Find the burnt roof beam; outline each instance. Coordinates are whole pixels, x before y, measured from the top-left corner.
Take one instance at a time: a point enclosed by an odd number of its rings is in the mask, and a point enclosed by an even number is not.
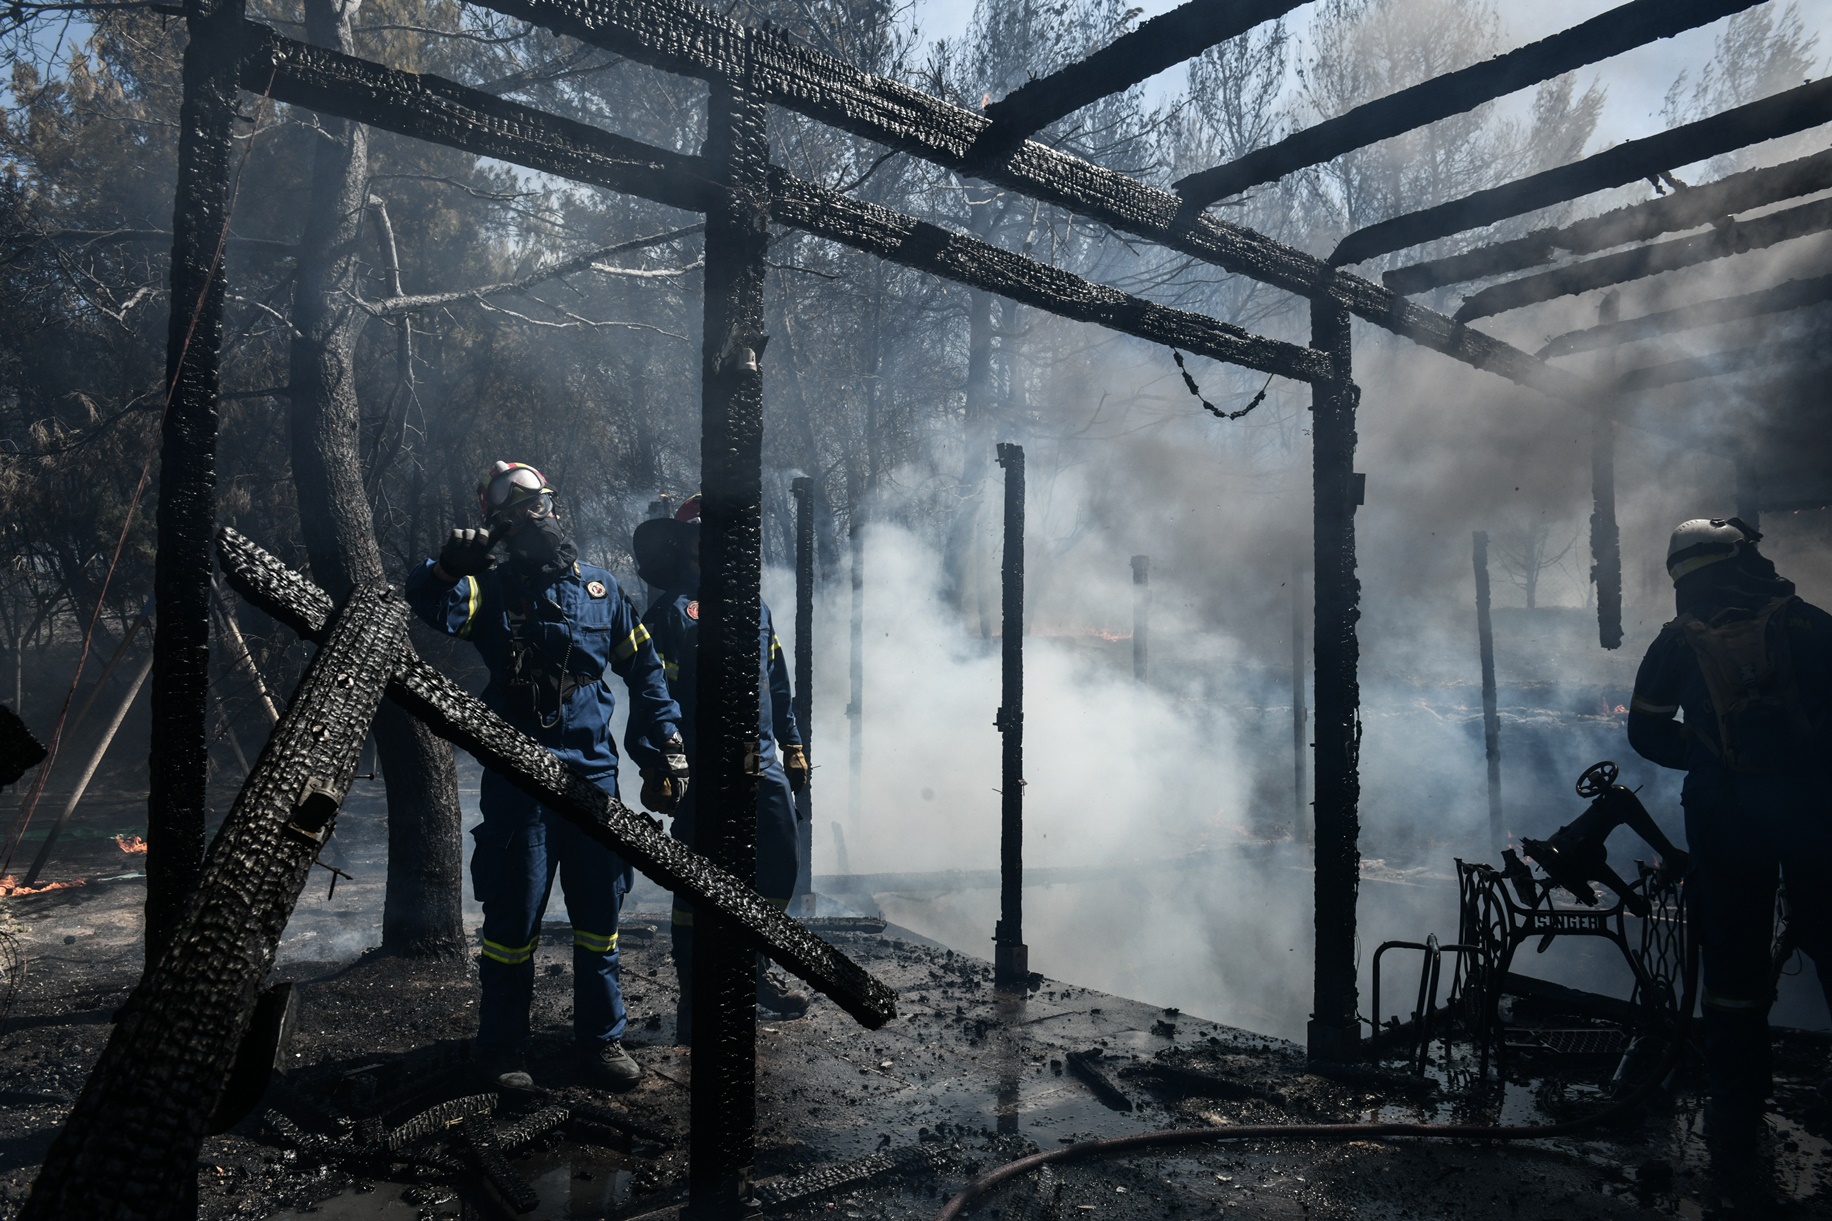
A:
[[[1596,216],[1442,258],[1388,270],[1381,276],[1385,288],[1409,294],[1477,279],[1488,278],[1551,263],[1561,254],[1584,255],[1711,223],[1737,213],[1832,188],[1832,154],[1832,149],[1778,165],[1738,172],[1710,183],[1679,189],[1658,198],[1620,208]]]
[[[1832,78],[1824,78],[1644,139],[1629,141],[1576,162],[1557,167],[1451,201],[1373,224],[1347,235],[1328,259],[1334,265],[1352,264],[1644,178],[1832,121]]]
[[[1556,398],[1584,405],[1597,400],[1589,381],[1541,361],[1514,347],[1255,231],[1186,208],[1178,196],[1029,140],[1006,156],[975,155],[990,119],[805,47],[772,30],[753,30],[689,0],[478,0],[481,5],[666,70],[709,80],[743,72],[751,87],[773,104],[958,172],[1028,195],[1296,295],[1332,300],[1358,317],[1475,368],[1483,369]]]
[[[409,73],[285,38],[264,25],[247,24],[242,84],[281,101],[688,210],[700,210],[722,190],[698,157],[660,149],[434,76]],[[778,222],[930,274],[1021,301],[1049,312],[1254,370],[1309,382],[1330,377],[1329,358],[1307,347],[1268,339],[1205,315],[1156,304],[988,244],[980,239],[905,216],[776,171],[772,176],[772,218]]]
[[[1750,346],[1625,370],[1609,388],[1614,395],[1641,393],[1681,383],[1727,375],[1773,362],[1775,353],[1769,346]]]
[[[1569,332],[1554,337],[1537,353],[1542,359],[1549,359],[1704,327],[1807,308],[1832,300],[1832,274],[1794,279],[1755,292],[1708,301]]]
[[[1118,93],[1261,24],[1277,19],[1308,0],[1194,0],[1152,19],[1103,48],[1044,77],[1033,79],[983,109],[991,124],[980,137],[981,151],[1008,150],[1050,123],[1106,96]]]
[[[1486,317],[1565,296],[1689,267],[1832,230],[1832,201],[1829,197],[1747,220],[1727,221],[1701,234],[1645,245],[1493,285],[1469,296],[1454,316],[1461,322]]]
[[[1753,6],[1759,0],[1635,0],[1541,40],[1459,70],[1386,95],[1219,166],[1184,177],[1173,186],[1191,205],[1203,207],[1306,167],[1324,163],[1363,146],[1411,131],[1576,69],[1708,23]]]

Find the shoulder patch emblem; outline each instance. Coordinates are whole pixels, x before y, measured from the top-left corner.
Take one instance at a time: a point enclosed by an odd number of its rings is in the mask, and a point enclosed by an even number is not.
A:
[[[605,597],[607,592],[605,584],[600,581],[594,580],[586,584],[586,589],[592,598],[601,598]]]
[[[684,611],[689,619],[697,621],[699,617],[699,605],[697,600],[690,600],[685,606]]]

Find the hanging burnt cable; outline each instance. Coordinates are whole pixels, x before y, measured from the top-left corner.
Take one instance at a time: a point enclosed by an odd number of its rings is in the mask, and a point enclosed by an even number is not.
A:
[[[1273,376],[1269,374],[1265,384],[1244,407],[1233,412],[1228,412],[1212,403],[1204,397],[1197,383],[1186,367],[1184,355],[1173,347],[1171,353],[1189,393],[1199,401],[1202,407],[1217,418],[1230,421],[1240,419],[1254,410],[1266,399]]]
[[[0,864],[0,876],[6,875],[29,827],[58,754],[74,698],[92,648],[94,634],[107,599],[107,594],[150,479],[151,467],[160,450],[154,445],[148,452],[128,506],[117,542],[102,578],[95,607],[86,626],[75,669],[55,723],[45,757],[16,819]],[[193,341],[213,279],[224,255],[242,178],[253,148],[255,138],[271,108],[271,89],[278,71],[276,67],[265,90],[229,191],[222,225],[203,286],[191,311],[185,336],[166,391],[161,412],[162,427],[170,411],[186,356]]]
[[[1674,1072],[1685,1050],[1690,1017],[1697,1000],[1699,948],[1696,938],[1689,938],[1683,995],[1671,1043],[1659,1067],[1649,1079],[1616,1102],[1586,1116],[1553,1124],[1504,1126],[1500,1125],[1415,1123],[1362,1123],[1223,1126],[1164,1130],[1080,1142],[1044,1151],[1004,1164],[972,1180],[936,1214],[934,1221],[956,1221],[968,1207],[999,1185],[1049,1163],[1089,1160],[1142,1151],[1251,1140],[1351,1141],[1402,1137],[1500,1141],[1540,1140],[1570,1135],[1617,1119],[1640,1105]]]

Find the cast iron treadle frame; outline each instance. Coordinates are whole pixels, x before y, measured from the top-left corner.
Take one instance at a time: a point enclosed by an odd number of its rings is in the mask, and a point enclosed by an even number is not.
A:
[[[726,910],[748,942],[828,996],[868,1028],[877,1028],[896,1015],[896,994],[857,964],[760,898],[748,887],[661,832],[653,822],[569,771],[550,752],[512,727],[402,644],[387,680],[387,694],[434,730],[579,826],[586,834],[614,850],[657,883],[698,903]],[[320,640],[330,604],[328,595],[230,527],[218,533],[218,556],[229,583],[245,598],[308,640]]]
[[[196,1158],[286,924],[355,772],[357,759],[391,670],[405,644],[406,604],[390,590],[359,587],[336,619],[209,850],[197,895],[168,948],[152,963],[129,999],[63,1130],[51,1148],[20,1217],[42,1221],[195,1215]]]
[[[1524,941],[1543,937],[1542,947],[1558,936],[1598,936],[1617,946],[1637,982],[1629,1001],[1640,1034],[1665,1034],[1678,1014],[1686,950],[1684,890],[1640,861],[1635,889],[1647,899],[1651,910],[1631,945],[1623,899],[1593,908],[1554,907],[1551,884],[1542,885],[1538,901],[1530,907],[1519,902],[1500,872],[1489,865],[1458,860],[1459,902],[1459,942],[1478,948],[1459,962],[1450,1004],[1461,1008],[1479,1052],[1481,1073],[1485,1075],[1492,1050],[1500,1070],[1508,1043],[1498,1010],[1512,958]]]

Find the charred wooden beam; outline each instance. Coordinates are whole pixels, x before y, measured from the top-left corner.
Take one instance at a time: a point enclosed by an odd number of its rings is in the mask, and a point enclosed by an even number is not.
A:
[[[1756,292],[1704,302],[1564,333],[1551,339],[1539,353],[1542,358],[1554,358],[1683,331],[1813,306],[1832,300],[1832,274],[1815,277],[1795,279]]]
[[[982,152],[1007,151],[1048,124],[1106,96],[1123,91],[1168,68],[1300,6],[1305,0],[1193,0],[1150,20],[1096,52],[1045,77],[1033,79],[983,109],[992,123],[980,137]]]
[[[220,252],[229,223],[232,134],[236,97],[236,32],[242,20],[242,0],[191,0],[186,6],[187,42],[182,71],[178,174],[174,208],[166,382],[168,398],[161,428],[161,462],[156,517],[154,668],[152,678],[146,925],[149,961],[165,945],[196,888],[204,857],[208,751],[210,540],[215,524],[214,485],[225,273]]]
[[[1001,249],[969,234],[947,229],[796,179],[778,170],[772,178],[771,215],[777,222],[903,265],[1022,302],[1066,318],[1091,323],[1147,340],[1264,372],[1310,382],[1330,376],[1327,361],[1318,353],[1300,346],[1257,336],[1239,327],[1201,314],[1172,308],[1095,283],[1036,260]]]
[[[343,800],[384,687],[405,643],[406,605],[387,589],[358,588],[337,618],[210,849],[195,899],[167,949],[154,959],[128,1001],[70,1116],[50,1151],[20,1218],[43,1221],[179,1215],[174,1202],[195,1198],[198,1152],[288,919]]]
[[[719,908],[732,917],[745,941],[826,994],[863,1024],[874,1030],[896,1015],[895,994],[861,967],[773,907],[736,878],[712,865],[660,830],[656,823],[574,774],[540,744],[516,730],[404,646],[388,684],[387,696],[427,723],[436,732],[571,821],[662,886],[699,905]],[[217,555],[228,581],[243,597],[308,640],[320,640],[331,603],[324,591],[234,530],[225,526],[218,532]]]
[[[1216,201],[1375,142],[1397,136],[1570,71],[1751,7],[1759,0],[1635,0],[1551,36],[1465,68],[1386,95],[1219,166],[1187,176],[1172,185],[1191,205],[1205,208]]]
[[[1017,444],[999,443],[996,457],[1004,472],[1003,551],[1001,569],[1001,699],[994,723],[1001,736],[1001,887],[1000,915],[995,930],[995,986],[1022,991],[1029,980],[1028,951],[1022,933],[1023,836],[1023,695],[1025,476],[1025,451]]]
[[[726,194],[698,158],[657,148],[429,75],[409,73],[283,38],[266,27],[250,24],[242,76],[244,88],[271,92],[278,100],[688,210],[703,210]],[[1257,337],[1237,326],[1112,290],[972,238],[777,172],[772,177],[772,217],[781,223],[930,274],[1008,296],[1054,313],[1256,370],[1307,381],[1327,373],[1316,354],[1300,346]]]
[[[1471,320],[1582,292],[1689,267],[1832,230],[1832,198],[1801,205],[1745,221],[1727,221],[1702,234],[1651,244],[1495,284],[1468,297],[1457,312],[1458,321]]]
[[[691,211],[703,211],[714,189],[699,158],[658,148],[592,126],[515,103],[434,75],[406,72],[283,37],[268,26],[249,21],[241,28],[241,87],[288,103],[422,140],[459,149]]]
[[[812,708],[814,639],[813,628],[815,569],[815,500],[813,479],[807,475],[793,478],[791,488],[795,503],[796,605],[795,630],[795,670],[792,707],[805,752],[813,757]],[[818,905],[812,882],[812,784],[810,778],[794,796],[797,822],[798,870],[791,910],[798,918],[814,918]]]
[[[1312,300],[1312,345],[1329,354],[1341,380],[1313,385],[1314,604],[1314,939],[1315,951],[1313,1007],[1307,1030],[1308,1055],[1322,1061],[1354,1059],[1359,1042],[1357,968],[1357,900],[1359,880],[1359,646],[1357,630],[1360,586],[1356,570],[1355,509],[1361,501],[1359,477],[1353,472],[1359,390],[1349,378],[1351,328],[1348,313],[1327,300]]]
[[[1600,215],[1443,258],[1388,270],[1382,274],[1382,283],[1394,292],[1415,293],[1454,283],[1497,276],[1553,262],[1560,254],[1583,255],[1705,225],[1747,210],[1832,188],[1832,150],[1777,165],[1739,172],[1710,183],[1678,189],[1656,199],[1615,209]]]
[[[1832,78],[1823,78],[1758,101],[1650,137],[1628,141],[1590,157],[1455,200],[1372,224],[1345,237],[1329,258],[1332,265],[1352,264],[1607,189],[1758,143],[1815,127],[1832,120]]]
[[[730,77],[750,63],[753,87],[769,102],[909,154],[1056,205],[1285,291],[1310,298],[1327,297],[1357,316],[1445,355],[1567,401],[1586,403],[1596,396],[1587,382],[1357,276],[1335,273],[1319,259],[1256,232],[1188,208],[1178,196],[1028,140],[1007,154],[984,155],[978,143],[992,120],[793,42],[774,30],[753,30],[689,0],[481,0],[484,6],[664,69],[709,80]]]
[[[1766,344],[1745,347],[1630,369],[1622,373],[1612,387],[1617,394],[1639,393],[1691,381],[1721,376],[1760,366],[1775,359],[1776,351]]]
[[[1616,504],[1616,423],[1611,413],[1600,411],[1592,414],[1592,472],[1593,510],[1589,523],[1592,558],[1591,579],[1597,590],[1598,633],[1600,646],[1609,651],[1620,647],[1622,640],[1622,567],[1619,525]],[[1607,293],[1599,306],[1599,322],[1604,325],[1614,324],[1619,318],[1619,293]],[[1606,359],[1607,373],[1612,379],[1616,368],[1613,350]]]
[[[758,733],[760,678],[763,404],[763,296],[768,240],[768,148],[764,104],[749,94],[742,76],[710,87],[705,149],[708,167],[731,191],[708,208],[706,225],[701,424],[702,509],[698,655],[695,849],[714,864],[754,888],[757,868]],[[698,907],[691,981],[694,1059],[690,1098],[689,1209],[698,1217],[734,1216],[752,1195],[756,1120],[756,962],[734,923],[718,910]]]

